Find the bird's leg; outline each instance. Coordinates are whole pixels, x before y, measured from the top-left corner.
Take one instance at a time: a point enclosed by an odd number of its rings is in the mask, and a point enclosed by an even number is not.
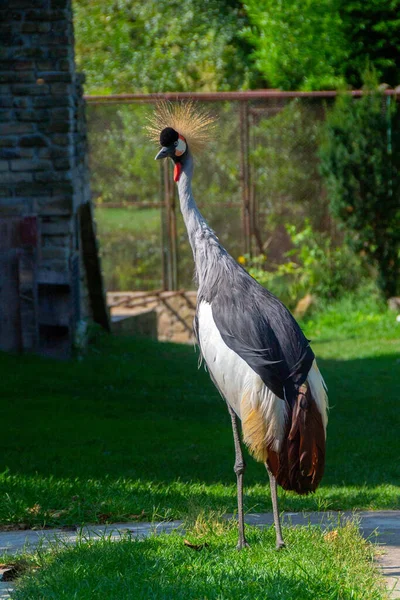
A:
[[[229,412],[231,417],[235,450],[235,460],[234,471],[237,477],[237,488],[238,510],[238,516],[239,538],[237,546],[238,551],[239,550],[250,545],[246,541],[244,530],[243,499],[243,476],[246,466],[243,456],[239,434],[238,427],[238,421],[237,416],[231,407],[227,404]]]
[[[268,472],[270,483],[272,504],[273,510],[274,521],[276,534],[276,547],[278,550],[286,546],[283,540],[282,535],[279,513],[278,509],[277,486],[276,480],[274,476],[266,463],[266,467]]]

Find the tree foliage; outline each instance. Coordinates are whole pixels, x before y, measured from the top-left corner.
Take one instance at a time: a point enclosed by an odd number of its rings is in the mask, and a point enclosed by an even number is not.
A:
[[[400,84],[400,0],[344,0],[340,0],[339,7],[339,14],[348,54],[344,57],[342,68],[346,81],[354,87],[360,87],[362,83],[362,77],[367,67],[373,68],[377,74],[379,81],[384,82],[394,87]]]
[[[255,48],[256,65],[266,78],[270,86],[285,89],[304,89],[308,90],[334,88],[343,83],[340,71],[340,63],[345,54],[343,34],[340,25],[340,18],[335,8],[335,0],[246,0],[246,6],[253,28],[249,37]]]
[[[326,124],[326,138],[320,150],[322,172],[325,177],[333,213],[344,225],[355,249],[364,253],[376,263],[378,270],[380,287],[386,297],[394,295],[397,290],[400,271],[400,229],[398,225],[400,216],[400,129],[399,114],[393,101],[389,107],[390,98],[386,98],[379,93],[370,91],[357,101],[346,95],[339,97],[333,110],[328,116]]]
[[[304,0],[246,0],[246,6],[252,25],[250,39],[255,48],[256,65],[272,87],[309,90],[334,89],[346,84],[358,87],[362,84],[362,76],[367,66],[374,68],[380,80],[394,87],[400,83],[400,0]]]
[[[295,308],[298,302],[307,294],[312,294],[323,300],[331,300],[339,297],[346,292],[354,292],[367,282],[367,271],[364,260],[352,251],[346,243],[337,246],[328,233],[314,230],[307,218],[301,226],[287,225],[286,229],[291,241],[291,249],[285,253],[283,262],[275,265],[271,265],[268,255],[263,254],[252,258],[246,257],[246,267],[252,276],[275,294],[286,304],[291,308]]]
[[[224,90],[249,87],[254,79],[252,74],[249,43],[239,34],[247,24],[247,17],[239,0],[134,0],[79,0],[74,3],[77,65],[87,74],[87,91],[100,93],[141,92],[194,91]]]

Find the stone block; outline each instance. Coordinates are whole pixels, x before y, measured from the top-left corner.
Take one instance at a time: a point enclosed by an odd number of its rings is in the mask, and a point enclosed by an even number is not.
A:
[[[10,110],[1,110],[0,108],[0,122],[10,122],[13,116],[13,112]]]
[[[32,60],[15,60],[14,63],[14,67],[16,70],[20,70],[24,71],[33,70],[35,67],[35,62]]]
[[[48,160],[33,160],[22,159],[16,160],[11,161],[11,171],[45,171],[48,169],[52,168],[52,162]]]
[[[33,158],[35,154],[35,149],[31,148],[18,148],[19,156],[22,158]]]
[[[0,83],[27,83],[35,81],[34,73],[30,71],[0,71]]]
[[[69,119],[72,118],[73,114],[72,108],[64,107],[60,107],[62,108],[56,108],[51,112],[52,116],[55,120],[64,120],[64,121]]]
[[[16,137],[1,137],[0,140],[0,148],[5,147],[9,147],[7,148],[14,147],[17,145],[18,138]]]
[[[62,46],[60,47],[52,48],[51,51],[49,49],[49,53],[53,59],[70,57],[71,61],[72,61],[73,54],[71,48],[67,46]]]
[[[40,84],[34,82],[30,84],[14,84],[12,87],[12,92],[17,95],[28,96],[32,96],[45,95],[49,94],[50,90],[49,86]]]
[[[34,22],[24,22],[21,26],[21,32],[25,34],[34,33],[35,33],[38,31],[37,26],[38,24]]]
[[[40,110],[27,109],[25,110],[17,110],[15,114],[16,114],[17,120],[21,121],[36,122],[46,122],[50,119],[50,114],[48,110],[44,109]]]
[[[1,37],[2,46],[5,47],[10,47],[10,48],[19,46],[20,47],[24,46],[24,36],[15,34],[8,34],[4,33]]]
[[[50,0],[51,8],[54,9],[65,9],[67,6],[67,0]]]
[[[43,247],[41,253],[43,261],[57,260],[62,261],[68,259],[70,255],[70,251],[69,247],[49,246],[47,247]]]
[[[50,23],[42,22],[37,24],[37,29],[38,33],[47,33],[51,31],[52,30],[52,26]]]
[[[61,59],[60,61],[59,59],[58,67],[60,71],[67,71],[71,70],[71,63],[69,60],[65,59]]]
[[[28,21],[55,21],[62,20],[66,23],[68,21],[67,16],[67,12],[62,9],[53,8],[52,10],[31,10],[27,11],[25,18]],[[31,7],[32,9],[32,2]]]
[[[52,120],[49,122],[42,122],[38,123],[39,128],[42,132],[51,134],[56,133],[63,133],[68,134],[72,129],[72,123],[68,120],[60,120]]]
[[[55,68],[56,61],[49,59],[45,60],[36,62],[36,66],[39,72],[45,71],[49,71]]]
[[[56,46],[57,47],[68,47],[69,39],[67,35],[63,35],[58,33],[54,33],[48,32],[50,33],[40,34],[40,44],[46,46],[50,46],[50,55],[52,55],[52,47]]]
[[[68,157],[70,158],[65,158],[55,159],[53,162],[55,169],[60,170],[66,170],[72,168],[72,157]]]
[[[58,83],[54,83],[50,84],[51,93],[56,95],[63,94],[61,95],[72,94],[73,92],[73,87],[71,83],[59,82]]]
[[[74,192],[74,188],[73,184],[70,180],[67,182],[59,182],[54,184],[53,189],[53,195],[55,196],[60,195],[58,196],[67,195],[67,196],[71,195],[71,198]]]
[[[29,71],[35,68],[35,65],[33,61],[16,60],[10,59],[8,55],[3,57],[0,53],[0,71],[4,72],[7,71],[21,70],[25,71]]]
[[[32,1],[30,0],[12,0],[12,8],[13,10],[20,9],[28,9],[32,8]],[[10,0],[0,0],[0,7],[3,8],[9,8],[10,6]]]
[[[2,155],[2,151],[0,151],[0,172],[4,172],[9,171],[10,166],[8,161],[3,159]]]
[[[9,185],[14,183],[25,182],[32,182],[33,180],[33,175],[30,173],[14,173],[8,172],[10,173],[0,174],[0,184],[4,184]]]
[[[29,108],[31,105],[31,99],[26,97],[13,97],[13,105],[16,109],[20,109]]]
[[[56,234],[48,235],[42,234],[42,248],[46,247],[61,248],[69,248],[69,238],[71,237],[64,234]]]
[[[12,28],[11,23],[10,23],[6,21],[2,21],[1,23],[0,21],[0,36],[11,36],[13,33],[17,28],[18,27]]]
[[[8,123],[0,123],[0,136],[4,136],[16,134],[25,134],[33,132],[34,128],[33,124],[29,123],[15,123],[12,122]]]
[[[48,142],[44,136],[37,134],[33,134],[35,135],[28,135],[21,137],[19,142],[20,146],[25,147],[43,147],[48,145]]]
[[[23,49],[19,48],[13,49],[13,58],[18,59],[18,58],[25,59],[31,58],[36,60],[41,59],[46,59],[49,54],[49,49],[43,46],[26,47],[26,45]]]
[[[0,108],[9,108],[13,107],[13,97],[11,96],[0,96]]]
[[[47,218],[42,219],[41,227],[41,231],[42,235],[51,236],[57,236],[61,235],[65,236],[71,234],[73,229],[73,223],[71,218]]]
[[[5,206],[2,205],[0,199],[0,216],[19,216],[25,213],[30,212],[30,209],[23,203],[18,204],[13,202],[13,204],[9,204],[9,199],[7,199],[7,205]]]
[[[72,74],[68,72],[44,71],[40,71],[37,76],[41,78],[47,83],[72,83]],[[52,89],[53,92],[53,86]]]
[[[24,12],[20,11],[9,10],[11,9],[8,5],[8,10],[1,9],[0,12],[0,19],[3,23],[7,20],[18,21],[22,21],[24,16]]]
[[[41,148],[37,150],[37,156],[41,159],[50,159],[51,157],[51,153],[50,148],[46,147],[47,148]]]
[[[37,205],[38,203],[38,211],[40,215],[45,216],[67,216],[72,215],[73,211],[72,200],[72,196],[66,196],[58,195],[39,199]]]
[[[49,149],[50,153],[50,158],[66,158],[70,157],[72,158],[74,154],[74,150],[72,146],[73,145],[69,146],[52,147]]]
[[[71,172],[67,171],[56,171],[58,172],[50,171],[44,171],[40,172],[36,172],[33,179],[37,182],[50,183],[68,183],[72,178]],[[49,160],[50,164],[52,167],[52,164]]]
[[[54,97],[50,95],[46,95],[41,97],[40,96],[32,98],[32,106],[39,108],[48,108],[68,106],[73,106],[73,98],[70,96],[64,96]]]
[[[51,141],[55,144],[61,146],[67,146],[71,143],[70,134],[53,134],[51,138]]]
[[[31,182],[30,184],[22,182],[15,185],[14,190],[15,195],[19,197],[29,198],[42,197],[47,196],[52,192],[50,187],[40,183]],[[32,173],[28,173],[27,175],[34,177]],[[20,175],[20,173],[16,173],[16,175]]]
[[[18,158],[20,157],[19,150],[18,148],[14,147],[12,148],[0,148],[0,159],[3,160],[9,160],[13,159]]]

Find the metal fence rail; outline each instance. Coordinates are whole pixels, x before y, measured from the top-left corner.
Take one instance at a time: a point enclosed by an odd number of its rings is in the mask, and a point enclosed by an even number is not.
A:
[[[155,289],[174,290],[191,287],[192,261],[177,203],[176,187],[173,182],[171,169],[165,160],[159,174],[153,159],[156,150],[146,138],[144,126],[152,105],[161,100],[178,101],[190,98],[203,104],[219,116],[218,133],[205,158],[200,157],[196,166],[196,196],[199,206],[233,256],[268,254],[271,265],[280,263],[289,245],[284,225],[291,222],[299,226],[308,217],[316,229],[329,231],[332,236],[337,236],[336,227],[329,214],[324,186],[318,171],[318,137],[326,109],[338,94],[334,91],[302,92],[271,90],[256,90],[243,92],[141,94],[122,94],[106,96],[87,96],[93,196],[97,207],[100,240],[103,250],[107,289]],[[135,228],[133,214],[140,221],[147,212],[160,215],[159,224],[146,235],[146,221],[142,232]],[[121,210],[120,238],[107,224],[112,222],[111,213]],[[397,95],[395,90],[385,90],[384,94],[389,98]],[[360,97],[363,91],[347,92],[354,98]],[[127,224],[129,219],[133,223],[131,231]]]

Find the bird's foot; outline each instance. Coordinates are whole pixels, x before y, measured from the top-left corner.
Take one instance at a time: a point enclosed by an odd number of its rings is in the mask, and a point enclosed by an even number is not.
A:
[[[283,540],[278,540],[276,543],[276,550],[278,551],[286,547],[286,546]]]
[[[249,544],[245,539],[243,540],[239,540],[237,545],[236,548],[239,551],[243,549],[243,548],[247,548],[251,546]]]

